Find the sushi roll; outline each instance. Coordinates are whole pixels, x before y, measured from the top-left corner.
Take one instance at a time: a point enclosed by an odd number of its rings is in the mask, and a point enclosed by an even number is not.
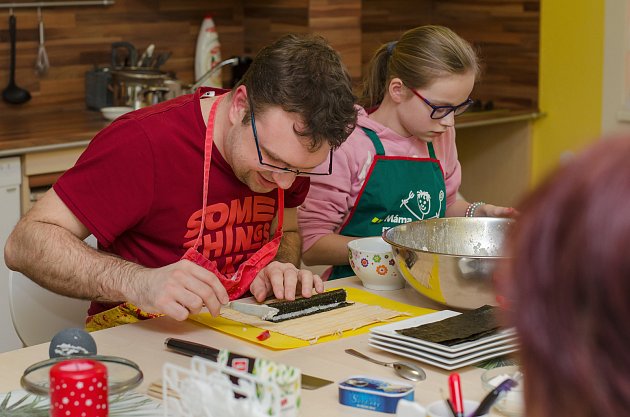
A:
[[[269,306],[279,310],[277,314],[266,320],[273,322],[279,322],[331,310],[351,305],[353,304],[347,301],[347,292],[342,288],[314,295],[308,298],[299,298],[293,301],[280,301],[267,304]]]

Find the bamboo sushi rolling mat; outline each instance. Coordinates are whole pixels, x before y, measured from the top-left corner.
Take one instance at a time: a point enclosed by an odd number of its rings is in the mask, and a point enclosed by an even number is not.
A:
[[[390,322],[435,312],[435,310],[408,305],[385,298],[360,289],[346,287],[347,301],[355,303],[351,306],[277,323],[268,322],[252,316],[243,314],[230,309],[224,309],[221,317],[212,317],[208,312],[190,316],[190,319],[222,332],[274,349],[291,349],[329,341],[365,333],[372,327]],[[270,337],[265,340],[258,340],[257,336],[266,330],[270,331]]]

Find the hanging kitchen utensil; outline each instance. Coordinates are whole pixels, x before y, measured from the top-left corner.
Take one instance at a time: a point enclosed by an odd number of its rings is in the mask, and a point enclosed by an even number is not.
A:
[[[153,68],[158,69],[169,59],[172,54],[172,52],[168,51],[167,52],[161,53],[157,56],[156,62],[153,64]]]
[[[45,47],[44,42],[44,26],[42,14],[40,6],[37,10],[38,15],[39,41],[37,57],[35,65],[35,69],[37,73],[41,76],[45,75],[50,67],[49,60]]]
[[[26,90],[17,86],[15,82],[15,72],[16,50],[16,19],[11,8],[9,19],[10,54],[10,63],[9,82],[7,87],[3,90],[2,95],[3,98],[6,102],[14,104],[23,104],[31,99],[30,93]]]
[[[138,64],[137,62],[138,67],[146,67],[150,66],[152,59],[155,46],[154,44],[150,44],[147,48],[142,54],[138,60]]]

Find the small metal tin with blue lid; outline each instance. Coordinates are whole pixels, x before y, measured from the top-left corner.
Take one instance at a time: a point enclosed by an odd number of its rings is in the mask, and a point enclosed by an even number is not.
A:
[[[392,380],[380,379],[364,376],[353,376],[339,383],[339,402],[344,405],[370,410],[388,413],[395,413],[398,401],[402,398],[413,402],[414,396],[414,387],[408,384]]]

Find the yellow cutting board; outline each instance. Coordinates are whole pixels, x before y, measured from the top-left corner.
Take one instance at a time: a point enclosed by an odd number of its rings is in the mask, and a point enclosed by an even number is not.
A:
[[[273,349],[282,350],[310,346],[311,342],[270,331],[271,336],[262,342],[256,338],[264,329],[221,317],[212,317],[209,312],[189,316],[190,319],[222,332]],[[359,289],[346,287],[347,299],[351,301],[380,306],[389,309],[410,314],[392,319],[391,322],[407,319],[411,316],[419,316],[435,312],[435,310],[408,305]],[[375,323],[355,329],[344,331],[341,336],[336,334],[319,338],[315,343],[323,343],[345,337],[353,336],[365,333],[372,327],[379,326],[384,323]]]

